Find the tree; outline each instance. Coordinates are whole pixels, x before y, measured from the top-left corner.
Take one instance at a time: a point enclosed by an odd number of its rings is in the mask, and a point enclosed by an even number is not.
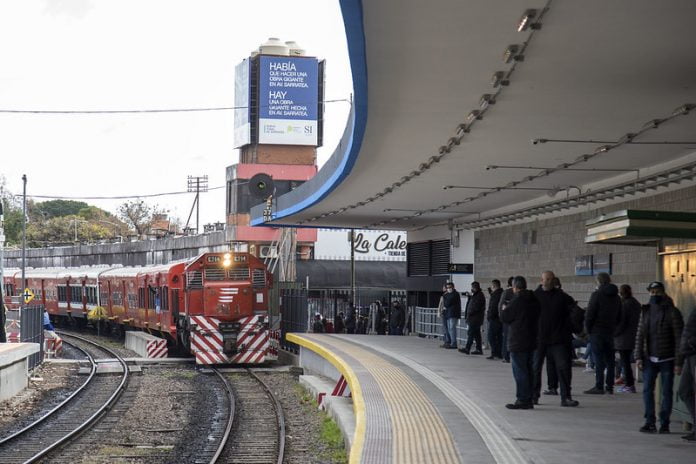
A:
[[[0,201],[2,201],[4,217],[4,229],[7,245],[16,245],[21,243],[22,225],[22,208],[21,203],[11,192],[6,189],[6,180],[4,176],[0,176]]]
[[[150,206],[144,200],[127,201],[121,205],[118,210],[120,216],[123,221],[136,231],[137,235],[141,237],[145,235],[149,230],[152,224],[154,216],[165,213],[164,211],[157,206]]]
[[[77,215],[85,208],[98,208],[91,206],[84,202],[67,200],[51,200],[34,204],[37,212],[47,218],[60,217],[64,216]]]

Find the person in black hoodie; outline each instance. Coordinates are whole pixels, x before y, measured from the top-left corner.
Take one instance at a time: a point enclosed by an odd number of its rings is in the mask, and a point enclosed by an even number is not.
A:
[[[403,307],[398,301],[394,301],[390,315],[389,328],[389,335],[403,335],[403,331],[405,323],[405,312]]]
[[[664,284],[656,280],[647,287],[651,295],[649,304],[642,306],[636,339],[634,354],[637,366],[643,370],[643,396],[645,412],[644,417],[646,421],[639,431],[645,433],[653,433],[658,432],[656,426],[654,390],[658,375],[661,381],[661,394],[662,398],[659,416],[661,424],[659,433],[670,434],[670,418],[672,410],[674,375],[680,375],[682,371],[683,359],[679,344],[681,340],[684,323],[681,313],[674,305],[673,300],[665,294]]]
[[[595,362],[595,386],[583,393],[590,394],[613,394],[615,368],[614,335],[621,316],[622,304],[617,287],[612,283],[608,273],[601,272],[596,276],[597,288],[591,295],[585,316],[586,330],[588,334]]]
[[[541,278],[541,285],[534,293],[541,307],[539,322],[538,345],[534,361],[535,380],[534,385],[534,402],[538,403],[541,390],[541,377],[544,359],[548,356],[554,364],[560,387],[561,405],[565,407],[574,407],[578,405],[578,401],[573,400],[571,394],[572,366],[572,325],[571,316],[575,301],[567,294],[553,285],[554,272],[544,271]]]
[[[502,339],[503,327],[499,315],[499,305],[503,292],[500,280],[494,279],[492,282],[492,288],[488,288],[490,293],[486,318],[488,322],[488,339],[492,354],[485,359],[493,360],[497,358],[502,358]]]
[[[682,436],[683,439],[690,442],[696,442],[696,347],[696,310],[692,309],[690,315],[684,328],[680,345],[680,353],[684,360],[684,366],[682,372],[678,393],[680,397],[687,407],[691,418],[692,430],[689,434]]]
[[[514,277],[508,277],[507,288],[503,292],[500,299],[498,308],[500,313],[504,309],[507,304],[509,304],[514,296],[512,285]],[[510,358],[509,353],[507,349],[507,340],[508,324],[503,322],[502,337],[502,362],[506,363],[510,363]]]
[[[516,276],[513,281],[513,290],[516,297],[500,312],[500,317],[503,322],[509,325],[507,341],[512,364],[513,376],[516,383],[516,402],[505,405],[509,409],[533,409],[533,389],[534,369],[533,362],[539,324],[540,305],[533,292],[526,289],[527,285],[523,276]]]
[[[356,324],[355,313],[355,309],[353,303],[349,303],[348,308],[344,321],[345,329],[347,334],[355,334]]]
[[[482,348],[481,327],[484,321],[486,306],[485,296],[483,294],[479,282],[474,281],[471,285],[471,294],[468,294],[468,299],[465,310],[465,320],[468,327],[466,348],[458,350],[467,354],[473,354],[478,355],[483,354]],[[474,341],[476,344],[476,350],[472,352],[471,348]]]
[[[621,369],[624,375],[624,387],[617,391],[627,393],[636,393],[635,381],[631,364],[632,352],[634,347],[638,324],[640,316],[641,306],[639,302],[632,296],[632,289],[628,284],[620,285],[619,292],[622,302],[621,317],[614,335],[614,348],[619,353],[621,362]],[[617,374],[617,380],[621,380]]]

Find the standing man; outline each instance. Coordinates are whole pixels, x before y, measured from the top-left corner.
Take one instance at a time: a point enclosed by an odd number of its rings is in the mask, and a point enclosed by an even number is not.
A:
[[[501,297],[499,304],[499,314],[504,309],[506,305],[510,303],[514,296],[513,290],[512,286],[514,277],[510,276],[507,282],[507,287],[504,291]],[[508,345],[507,340],[508,324],[503,321],[502,326],[502,363],[510,363],[510,358],[507,346]]]
[[[503,328],[499,313],[499,306],[503,291],[501,287],[501,283],[498,279],[494,279],[491,283],[489,302],[486,318],[488,322],[488,339],[492,354],[485,359],[493,360],[497,358],[502,358],[502,340]]]
[[[680,375],[683,361],[679,348],[684,324],[681,313],[674,305],[672,299],[665,294],[664,284],[655,280],[647,288],[651,296],[648,304],[642,306],[636,339],[634,355],[639,368],[643,369],[643,396],[645,411],[645,424],[638,430],[645,433],[657,433],[656,423],[654,390],[658,373],[661,379],[661,405],[659,414],[660,424],[659,433],[670,433],[669,425],[672,408],[674,375]]]
[[[696,310],[692,309],[683,333],[680,346],[681,355],[684,357],[685,362],[678,392],[679,396],[686,405],[691,417],[692,431],[688,434],[681,437],[688,442],[696,442],[696,360]]]
[[[468,327],[466,348],[459,351],[469,354],[479,355],[483,354],[482,348],[481,327],[484,321],[486,306],[485,296],[483,294],[479,282],[474,281],[471,285],[471,294],[467,295],[468,299],[465,311],[465,320]],[[472,352],[471,348],[474,341],[476,344],[476,350]]]
[[[356,324],[355,313],[355,309],[352,302],[348,304],[348,308],[344,323],[347,334],[355,334]]]
[[[455,289],[453,282],[447,281],[445,288],[445,292],[442,297],[443,313],[443,318],[446,322],[445,348],[452,349],[457,349],[457,335],[456,331],[457,327],[457,323],[461,316],[461,298],[459,294]]]
[[[540,310],[538,340],[538,345],[534,361],[534,371],[535,375],[533,400],[537,405],[540,396],[542,371],[544,359],[547,357],[551,359],[554,365],[560,388],[561,406],[568,407],[574,407],[578,405],[578,401],[572,399],[571,391],[572,373],[572,326],[571,315],[575,302],[569,295],[553,285],[554,273],[550,271],[544,271],[541,277],[541,285],[534,293],[540,304]]]
[[[405,323],[405,312],[403,307],[396,299],[393,303],[390,318],[389,335],[403,335],[403,331]]]
[[[442,294],[439,300],[438,305],[438,314],[441,319],[442,324],[443,338],[443,344],[439,346],[442,348],[450,348],[451,342],[448,327],[448,323],[445,310],[444,303],[444,296],[447,291],[447,284],[449,281],[443,285],[442,290]]]
[[[612,283],[608,273],[602,272],[596,276],[597,287],[590,297],[585,317],[586,329],[595,361],[595,386],[583,393],[591,394],[614,394],[615,359],[614,342],[614,335],[621,316],[622,304],[617,287]]]
[[[516,402],[505,405],[509,409],[533,409],[533,385],[534,373],[533,362],[539,324],[540,305],[534,294],[527,289],[526,280],[521,276],[516,276],[513,281],[513,290],[516,296],[503,310],[500,315],[503,322],[509,324],[508,341],[508,346],[512,363],[512,370],[516,385]]]
[[[621,317],[615,333],[614,342],[615,349],[620,355],[621,368],[619,372],[623,371],[624,375],[624,387],[617,391],[627,393],[636,393],[635,381],[631,363],[632,353],[635,343],[638,324],[640,318],[641,306],[639,302],[633,297],[631,286],[624,284],[619,287],[619,292],[622,302]]]

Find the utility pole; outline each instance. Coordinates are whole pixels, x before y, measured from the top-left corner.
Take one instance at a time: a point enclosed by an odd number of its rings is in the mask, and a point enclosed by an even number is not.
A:
[[[350,262],[351,262],[350,270],[351,274],[350,287],[350,299],[354,307],[356,303],[355,286],[355,234],[354,229],[350,229],[350,234],[351,258]]]
[[[189,175],[187,179],[187,192],[195,192],[196,194],[192,208],[186,223],[185,230],[188,226],[194,209],[194,206],[196,210],[196,233],[199,234],[199,220],[200,198],[200,193],[204,193],[208,191],[208,176],[191,176]]]
[[[0,343],[6,343],[5,324],[5,312],[4,299],[5,295],[4,288],[4,244],[5,240],[4,229],[4,213],[3,208],[4,208],[2,195],[0,195]]]
[[[21,271],[21,308],[25,307],[25,302],[24,296],[26,285],[25,271],[26,269],[26,225],[27,219],[26,196],[27,176],[23,174],[22,178],[23,184],[23,205],[22,228],[22,248]]]

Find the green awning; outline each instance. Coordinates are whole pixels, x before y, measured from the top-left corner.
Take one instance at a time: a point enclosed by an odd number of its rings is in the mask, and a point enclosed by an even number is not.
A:
[[[623,210],[597,217],[586,222],[587,234],[584,242],[591,244],[614,244],[640,246],[655,246],[660,239],[671,238],[677,238],[696,239],[696,213],[684,212],[633,210]]]

